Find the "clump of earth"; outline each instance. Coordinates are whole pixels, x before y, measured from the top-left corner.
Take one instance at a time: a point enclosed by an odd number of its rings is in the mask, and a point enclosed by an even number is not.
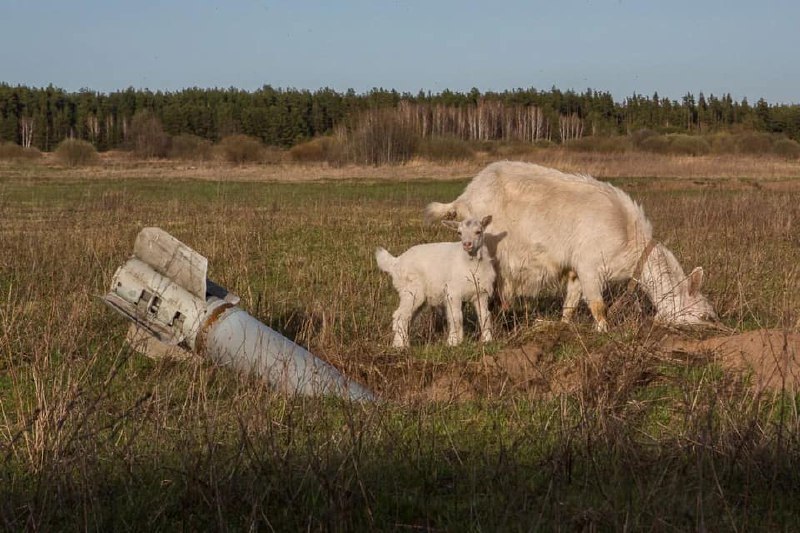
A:
[[[402,397],[414,401],[461,401],[491,397],[514,391],[544,398],[588,389],[597,394],[604,394],[602,388],[646,385],[649,380],[657,379],[653,361],[684,362],[688,364],[715,364],[732,380],[743,384],[757,393],[800,390],[800,334],[777,329],[767,329],[699,338],[693,333],[654,329],[631,341],[613,341],[594,346],[581,343],[579,336],[567,326],[554,325],[533,336],[533,340],[465,363],[442,365],[430,372],[425,385],[403,387]],[[579,353],[565,358],[558,352],[564,342],[577,343]]]

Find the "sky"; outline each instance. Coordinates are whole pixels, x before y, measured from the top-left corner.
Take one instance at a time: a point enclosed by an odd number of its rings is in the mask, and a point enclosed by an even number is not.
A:
[[[354,90],[360,94],[376,87],[407,92],[468,91],[474,87],[483,92],[528,88],[584,91],[589,88],[610,93],[617,102],[634,93],[679,99],[688,92],[731,96],[738,101],[745,97],[753,104],[761,97],[772,103],[800,103],[800,0],[530,0],[288,1],[266,0],[133,0],[0,0],[0,82],[31,87],[56,86],[73,92],[84,88],[105,93],[128,88],[175,91],[190,87],[257,89],[267,84],[277,88]]]

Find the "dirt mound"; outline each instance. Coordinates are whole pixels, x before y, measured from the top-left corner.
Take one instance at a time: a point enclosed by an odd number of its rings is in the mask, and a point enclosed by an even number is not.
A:
[[[800,382],[800,334],[776,330],[765,329],[733,335],[702,340],[691,340],[675,336],[667,337],[661,342],[662,349],[673,352],[704,353],[726,370],[751,377],[750,385],[757,392],[765,390],[779,390],[798,391]]]
[[[543,353],[542,347],[531,344],[518,348],[510,349],[495,355],[486,355],[476,362],[449,369],[434,379],[430,385],[422,391],[422,397],[431,401],[460,401],[495,395],[516,390],[525,390],[544,393],[550,388],[549,380],[541,371],[539,362]]]
[[[425,386],[404,394],[407,399],[443,402],[495,397],[512,391],[526,393],[536,397],[544,397],[590,389],[592,394],[615,394],[622,388],[645,385],[658,376],[653,362],[683,360],[696,364],[717,363],[734,379],[743,381],[756,392],[785,390],[800,391],[800,334],[774,330],[761,330],[732,335],[712,337],[700,340],[668,331],[639,340],[631,341],[630,345],[614,341],[596,346],[583,347],[583,353],[566,357],[556,354],[568,330],[558,335],[545,335],[546,339],[506,349],[496,354],[488,354],[475,361],[438,367]]]

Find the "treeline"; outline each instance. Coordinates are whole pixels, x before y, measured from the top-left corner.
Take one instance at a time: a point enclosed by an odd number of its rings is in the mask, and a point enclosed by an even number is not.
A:
[[[0,140],[50,152],[65,138],[85,139],[101,151],[129,146],[133,120],[144,112],[157,118],[168,136],[191,135],[214,142],[235,134],[249,135],[271,146],[288,147],[357,122],[364,112],[381,109],[415,130],[422,137],[451,136],[466,140],[492,140],[565,142],[587,136],[627,135],[645,129],[663,133],[708,133],[737,130],[779,133],[800,141],[800,105],[771,105],[762,99],[752,106],[746,99],[735,102],[729,94],[720,97],[688,94],[679,101],[653,96],[634,95],[616,103],[609,92],[521,89],[502,92],[452,92],[408,94],[379,88],[361,95],[352,90],[342,93],[327,88],[315,91],[265,87],[252,92],[236,89],[189,89],[173,92],[128,89],[107,94],[87,90],[71,93],[55,87],[37,88],[0,84]]]

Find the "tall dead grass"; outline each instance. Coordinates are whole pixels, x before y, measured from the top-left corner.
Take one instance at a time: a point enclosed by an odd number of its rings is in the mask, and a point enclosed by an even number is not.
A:
[[[428,311],[413,325],[413,350],[406,355],[388,349],[394,292],[373,263],[372,251],[378,243],[398,252],[413,244],[450,238],[443,230],[422,227],[421,212],[427,201],[456,197],[463,182],[292,184],[86,180],[71,183],[7,178],[0,183],[3,212],[0,245],[0,522],[8,530],[109,529],[387,529],[550,528],[565,524],[578,529],[791,527],[799,510],[793,489],[800,450],[800,424],[794,396],[756,396],[747,389],[746,378],[723,373],[712,358],[660,353],[653,347],[659,332],[628,305],[609,336],[592,334],[589,314],[582,310],[574,327],[534,331],[537,318],[558,319],[559,291],[538,300],[519,302],[498,320],[498,344],[444,350],[441,317]],[[277,396],[260,383],[197,360],[184,363],[149,360],[130,351],[122,341],[127,325],[99,302],[116,267],[128,256],[136,233],[143,225],[159,225],[209,257],[212,278],[242,296],[242,305],[257,317],[383,394],[386,401],[372,406]],[[707,292],[728,326],[744,329],[792,323],[800,306],[796,290],[800,260],[797,192],[779,193],[756,187],[661,188],[637,179],[625,185],[645,207],[663,241],[688,269],[698,263],[708,270]],[[550,381],[574,386],[541,394],[511,385],[486,368],[503,346],[535,342],[543,350],[532,372],[551,371]],[[422,401],[400,392],[421,391],[455,368],[467,370],[485,393],[466,402]]]
[[[267,150],[259,163],[230,164],[220,159],[182,161],[133,159],[125,152],[99,153],[100,163],[91,167],[64,168],[46,154],[37,162],[0,162],[0,178],[23,179],[31,176],[64,181],[100,180],[109,179],[120,180],[137,179],[270,182],[306,182],[363,180],[371,182],[379,181],[440,180],[464,179],[475,175],[489,163],[502,159],[522,160],[562,169],[571,172],[586,173],[602,179],[629,178],[643,178],[704,180],[739,179],[744,183],[760,180],[781,181],[788,189],[793,187],[791,180],[800,177],[800,162],[779,157],[765,156],[710,155],[693,157],[642,153],[638,152],[606,153],[565,150],[554,148],[540,149],[486,146],[477,146],[472,158],[448,157],[433,161],[416,158],[401,165],[370,166],[351,164],[331,164],[326,161],[313,161],[301,155],[292,163],[284,153]]]

